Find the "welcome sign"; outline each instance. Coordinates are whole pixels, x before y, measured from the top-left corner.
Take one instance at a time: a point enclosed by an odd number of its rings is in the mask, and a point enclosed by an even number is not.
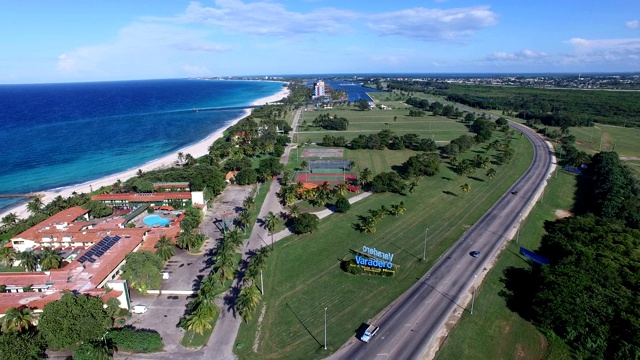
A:
[[[362,253],[369,255],[375,259],[367,258],[362,256],[356,255],[355,258],[356,264],[364,266],[369,266],[371,267],[393,269],[393,265],[392,262],[394,255],[393,253],[386,253],[378,250],[374,248],[363,246]]]

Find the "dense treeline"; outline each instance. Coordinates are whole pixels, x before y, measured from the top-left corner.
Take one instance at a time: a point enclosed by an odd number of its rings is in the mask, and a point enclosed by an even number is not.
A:
[[[416,151],[426,151],[428,152],[437,150],[437,147],[433,139],[421,138],[416,134],[395,135],[392,131],[386,129],[374,134],[367,135],[361,134],[356,137],[349,142],[341,136],[324,135],[322,145],[330,147],[334,146],[345,147],[356,150],[358,149],[381,150],[387,148],[391,150],[395,150],[408,149]]]
[[[448,89],[438,91],[449,100],[482,109],[502,110],[506,113],[515,114],[524,119],[539,119],[544,125],[563,126],[592,126],[595,122],[615,125],[640,127],[640,104],[637,93],[633,92],[586,90],[539,89],[527,88],[450,85]]]
[[[588,170],[581,177],[579,195],[592,200],[580,202],[585,209],[577,209],[585,214],[546,223],[539,253],[549,259],[549,266],[533,267],[529,272],[520,272],[513,269],[507,270],[507,287],[513,292],[510,304],[543,328],[551,330],[573,348],[579,358],[594,359],[640,359],[640,236],[640,204],[638,184],[632,173],[618,158],[615,152],[604,152],[593,156]]]
[[[640,190],[638,186],[638,181],[635,177],[633,171],[623,163],[615,152],[603,152],[593,156],[587,175],[591,175],[591,182],[589,190],[591,200],[592,198],[591,210],[595,215],[610,219],[619,219],[624,221],[625,225],[636,229],[640,229]]]

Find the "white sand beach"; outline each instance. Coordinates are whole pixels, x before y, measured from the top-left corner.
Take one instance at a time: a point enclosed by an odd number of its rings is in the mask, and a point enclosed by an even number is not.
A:
[[[252,110],[246,110],[242,116],[230,122],[227,127],[216,131],[197,143],[183,148],[176,152],[128,170],[91,181],[65,188],[57,192],[48,192],[42,191],[37,193],[43,194],[42,202],[46,204],[57,196],[68,197],[74,193],[90,193],[91,189],[95,190],[103,186],[113,185],[118,179],[124,181],[137,175],[138,170],[142,170],[143,172],[171,166],[176,162],[178,153],[190,154],[194,157],[200,157],[208,153],[208,149],[215,140],[219,139],[227,128],[235,124],[240,120],[250,114]],[[289,90],[283,87],[281,91],[271,96],[259,99],[251,103],[251,105],[261,105],[276,102],[288,96]],[[26,218],[31,215],[25,204],[23,204],[0,213],[0,219],[10,213],[14,213],[20,218]]]

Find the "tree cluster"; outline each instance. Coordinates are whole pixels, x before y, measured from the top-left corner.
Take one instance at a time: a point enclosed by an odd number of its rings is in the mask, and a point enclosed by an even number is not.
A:
[[[412,156],[402,164],[402,171],[404,178],[407,178],[423,176],[432,176],[439,172],[439,168],[441,161],[439,156],[434,153],[419,153],[419,154]]]
[[[349,125],[349,121],[344,117],[340,117],[326,113],[327,114],[322,114],[317,117],[313,120],[312,125],[318,127],[320,127],[326,130],[347,130]]]
[[[128,282],[129,286],[139,291],[143,294],[146,294],[148,289],[159,289],[162,279],[161,271],[164,266],[164,261],[157,255],[149,251],[138,251],[126,255],[125,259],[127,263],[123,264],[121,277]]]
[[[348,146],[351,149],[362,149],[381,150],[385,148],[393,150],[408,149],[416,151],[434,151],[438,149],[435,143],[432,139],[421,139],[417,134],[405,134],[400,136],[395,134],[389,130],[385,129],[376,134],[371,134],[367,135],[359,134],[356,138],[352,139]]]

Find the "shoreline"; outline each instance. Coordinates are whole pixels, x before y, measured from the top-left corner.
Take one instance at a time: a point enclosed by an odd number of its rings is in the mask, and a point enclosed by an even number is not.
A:
[[[127,170],[86,182],[55,189],[34,192],[34,193],[43,194],[42,201],[45,204],[50,203],[56,196],[68,197],[74,193],[90,193],[91,189],[95,190],[103,186],[113,185],[118,179],[124,181],[136,176],[139,169],[145,172],[170,167],[176,162],[178,153],[191,154],[195,159],[207,154],[209,148],[213,142],[222,137],[226,130],[251,114],[252,109],[245,109],[243,114],[239,117],[231,120],[225,126],[195,143],[184,147],[174,152]],[[249,106],[261,105],[276,102],[288,96],[289,92],[287,88],[283,87],[280,91],[272,95],[258,99],[250,103]],[[10,213],[16,214],[21,220],[29,217],[30,213],[27,209],[27,203],[23,203],[3,210],[0,214],[0,219]]]

